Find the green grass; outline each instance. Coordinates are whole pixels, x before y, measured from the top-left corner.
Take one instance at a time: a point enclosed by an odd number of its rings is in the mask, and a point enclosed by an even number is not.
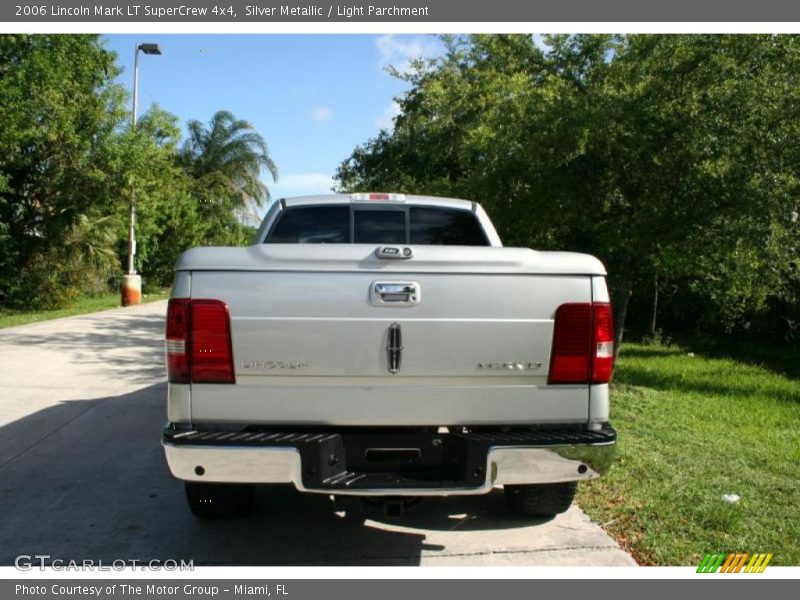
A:
[[[612,422],[620,434],[616,464],[605,478],[579,486],[578,504],[610,533],[642,564],[667,565],[697,565],[706,552],[774,552],[773,565],[800,565],[800,351],[775,347],[740,350],[732,357],[715,350],[686,347],[625,344],[622,349],[612,389]],[[737,494],[742,498],[734,505],[721,500],[723,494]]]
[[[66,308],[54,310],[28,311],[4,308],[0,306],[0,329],[29,323],[106,310],[120,306],[120,296],[118,292],[80,298]],[[164,289],[143,296],[144,303],[165,299],[169,296],[169,289]]]

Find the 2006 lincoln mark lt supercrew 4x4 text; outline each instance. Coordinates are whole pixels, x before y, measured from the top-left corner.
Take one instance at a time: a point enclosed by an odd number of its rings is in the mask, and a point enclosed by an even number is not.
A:
[[[569,508],[579,481],[596,477],[608,469],[617,435],[608,423],[610,378],[613,366],[613,325],[603,264],[589,255],[505,247],[479,204],[462,200],[390,194],[355,194],[295,198],[276,202],[268,212],[251,247],[190,249],[179,258],[167,314],[168,420],[162,437],[170,472],[185,483],[190,510],[200,517],[224,516],[251,508],[256,483],[290,483],[303,492],[374,497],[398,513],[404,500],[421,496],[483,494],[502,484],[511,507],[523,515],[553,515]]]

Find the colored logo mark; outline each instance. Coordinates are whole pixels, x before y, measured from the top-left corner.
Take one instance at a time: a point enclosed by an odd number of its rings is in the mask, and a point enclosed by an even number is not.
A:
[[[737,573],[741,572],[746,573],[763,573],[773,556],[773,553],[731,553],[721,554],[706,554],[700,563],[696,572],[701,573]]]

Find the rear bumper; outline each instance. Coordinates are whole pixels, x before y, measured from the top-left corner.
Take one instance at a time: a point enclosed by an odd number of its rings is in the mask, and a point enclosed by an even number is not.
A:
[[[598,477],[607,471],[612,461],[616,443],[616,432],[608,424],[599,431],[578,431],[573,429],[517,430],[507,432],[445,433],[313,432],[302,433],[254,431],[179,431],[169,425],[164,430],[163,446],[170,470],[176,478],[187,481],[226,483],[291,483],[300,491],[331,494],[384,496],[465,495],[486,493],[497,485],[539,484],[578,481]],[[380,459],[376,463],[366,460],[370,453]]]

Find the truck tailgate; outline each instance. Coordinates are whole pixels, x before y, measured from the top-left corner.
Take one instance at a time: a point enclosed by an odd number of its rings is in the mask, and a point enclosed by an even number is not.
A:
[[[319,261],[322,266],[289,264],[291,249],[278,249],[284,260],[261,261],[252,251],[240,270],[222,270],[197,262],[191,272],[191,297],[218,299],[229,304],[236,383],[232,385],[194,384],[191,391],[191,419],[196,422],[218,422],[335,425],[404,425],[513,424],[587,422],[589,407],[588,384],[547,386],[554,313],[563,302],[592,302],[591,273],[537,273],[532,260],[520,260],[516,249],[490,248],[470,250],[468,261],[450,248],[447,255],[440,249],[421,250],[409,261],[372,261],[374,249],[352,245],[337,262]],[[276,249],[257,249],[262,255]]]

